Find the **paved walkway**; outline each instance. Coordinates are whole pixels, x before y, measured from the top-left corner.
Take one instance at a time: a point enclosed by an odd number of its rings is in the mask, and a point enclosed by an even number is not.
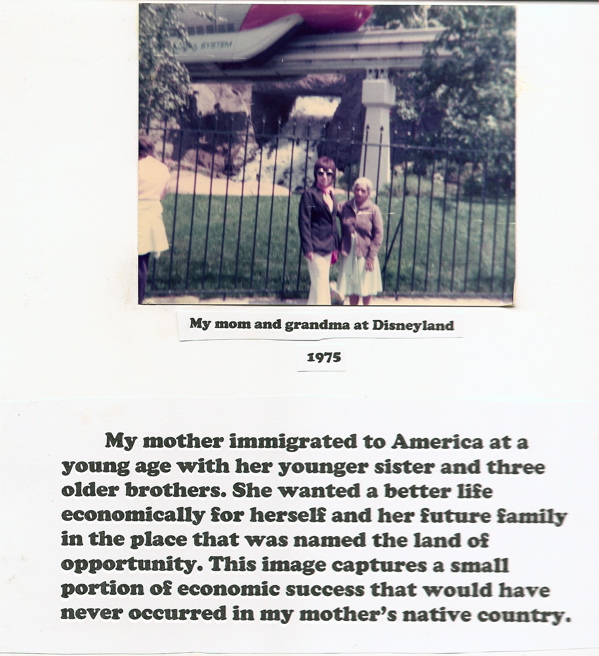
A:
[[[190,295],[186,296],[170,296],[150,297],[145,300],[144,304],[170,305],[242,305],[275,306],[306,306],[306,299],[288,299],[284,300],[274,297],[250,297],[244,298],[228,297],[224,299],[220,297],[203,299],[197,296]],[[382,306],[400,306],[411,307],[424,306],[429,307],[433,306],[446,307],[509,307],[511,304],[489,299],[458,298],[454,299],[438,298],[410,298],[404,297],[396,299],[392,297],[376,297],[371,300],[371,305]],[[344,305],[349,305],[346,298]],[[338,301],[335,305],[342,305]]]
[[[209,196],[211,192],[214,196],[254,196],[258,195],[265,196],[289,196],[289,190],[283,186],[270,184],[265,182],[249,181],[243,183],[225,178],[214,178],[190,171],[181,170],[172,172],[169,187],[170,191],[174,193],[178,190],[178,194],[192,194]]]

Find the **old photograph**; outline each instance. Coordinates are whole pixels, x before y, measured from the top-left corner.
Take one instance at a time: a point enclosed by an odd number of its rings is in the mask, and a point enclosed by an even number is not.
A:
[[[515,275],[515,7],[472,5],[247,5],[223,4],[140,4],[139,9],[139,303],[203,303],[273,305],[512,305]]]

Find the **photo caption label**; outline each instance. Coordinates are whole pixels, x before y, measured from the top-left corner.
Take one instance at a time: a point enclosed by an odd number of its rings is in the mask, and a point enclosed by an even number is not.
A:
[[[186,309],[177,312],[180,341],[223,339],[305,340],[318,340],[348,338],[382,338],[386,339],[421,338],[458,338],[463,336],[463,313],[424,308],[420,311],[374,306],[367,309],[341,307],[273,310],[269,309],[210,308]]]

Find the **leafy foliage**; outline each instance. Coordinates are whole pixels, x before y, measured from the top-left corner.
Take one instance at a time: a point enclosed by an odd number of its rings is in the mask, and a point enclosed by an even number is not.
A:
[[[190,91],[188,70],[176,60],[176,51],[188,44],[187,32],[178,17],[179,9],[177,4],[139,4],[139,124],[149,125],[152,120],[179,117],[181,111],[187,107]]]
[[[435,17],[439,8],[424,4],[422,5],[377,5],[370,21],[372,25],[381,26],[388,29],[405,28],[423,28],[435,26],[439,24]]]
[[[395,81],[398,88],[396,114],[399,120],[413,124],[412,132],[419,132],[427,141],[438,143],[440,139],[458,146],[475,149],[486,147],[512,148],[515,130],[515,12],[512,6],[454,5],[440,6],[414,5],[392,6],[375,6],[374,23],[388,27],[402,27],[407,28],[440,26],[445,28],[428,50],[424,64],[419,72],[399,75]],[[447,56],[442,58],[438,56],[441,52]]]
[[[442,131],[448,139],[467,147],[481,147],[488,144],[498,147],[506,146],[513,141],[515,126],[515,12],[512,6],[476,6],[446,6],[441,8],[439,20],[446,28],[430,49],[418,79],[418,95],[443,112]],[[440,59],[436,56],[442,49],[450,53],[448,58]]]

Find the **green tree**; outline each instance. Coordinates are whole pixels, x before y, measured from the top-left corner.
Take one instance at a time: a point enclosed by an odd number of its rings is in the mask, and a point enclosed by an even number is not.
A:
[[[511,147],[515,132],[515,9],[510,6],[449,6],[439,7],[437,18],[445,28],[429,49],[423,66],[417,77],[416,98],[421,105],[442,112],[441,133],[447,139],[470,148],[479,148],[488,144],[498,147]],[[445,51],[448,56],[439,58],[440,51]]]
[[[189,75],[185,66],[179,63],[176,58],[176,52],[189,44],[186,29],[178,17],[179,7],[175,4],[139,4],[139,125],[149,125],[152,120],[177,119],[189,103],[190,85]]]
[[[403,73],[396,76],[397,97],[396,114],[400,120],[418,126],[430,141],[446,140],[470,148],[479,148],[489,145],[511,147],[515,130],[515,12],[513,7],[470,5],[453,6],[433,5],[385,5],[375,7],[372,22],[387,28],[408,28],[443,27],[443,31],[427,51],[425,61],[418,73]],[[430,124],[438,128],[430,133]]]
[[[423,4],[424,5],[376,5],[371,19],[370,24],[387,28],[385,29],[408,28],[424,28],[436,26],[438,23],[435,18],[438,8]]]

